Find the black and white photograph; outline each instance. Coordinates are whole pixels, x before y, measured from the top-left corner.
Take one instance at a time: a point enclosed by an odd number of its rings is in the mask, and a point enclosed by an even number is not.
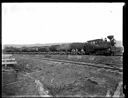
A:
[[[74,2],[42,2],[38,3],[30,2],[14,2],[13,3],[5,2],[1,3],[2,7],[2,25],[1,37],[2,43],[2,97],[43,97],[97,97],[125,98],[123,90],[123,54],[124,50],[123,41],[123,6],[126,4],[123,2],[104,2],[100,3]]]

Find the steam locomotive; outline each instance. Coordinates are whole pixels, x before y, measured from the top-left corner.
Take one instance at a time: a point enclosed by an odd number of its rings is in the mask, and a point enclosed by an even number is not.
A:
[[[113,55],[111,56],[118,55],[122,55],[123,53],[123,48],[121,47],[117,47],[115,46],[116,42],[113,35],[109,35],[109,36],[103,40],[104,39],[99,39],[91,40],[87,41],[84,45],[83,50],[80,50],[82,51],[77,53],[79,54],[94,55]],[[107,41],[107,39],[108,37],[109,41]]]
[[[85,45],[85,50],[86,54],[90,54],[103,55],[114,55],[115,53],[115,40],[113,36],[108,36],[109,41],[108,42],[106,37],[105,40],[101,39],[97,39],[88,41],[87,42]]]

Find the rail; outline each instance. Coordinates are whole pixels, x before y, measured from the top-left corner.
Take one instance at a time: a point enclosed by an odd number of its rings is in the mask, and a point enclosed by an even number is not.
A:
[[[103,68],[115,71],[123,72],[123,68],[113,67],[115,66],[111,67],[113,66],[109,66],[104,64],[102,64],[88,63],[83,62],[79,62],[66,60],[61,60],[48,58],[42,58],[42,60],[46,60],[58,62],[70,63],[74,64],[83,65],[94,67],[101,68]]]
[[[76,53],[78,54],[73,54],[70,52],[5,52],[6,55],[6,53],[9,54],[52,54],[57,55],[58,54],[63,55],[64,54],[77,55],[88,55],[86,54],[82,54]],[[113,55],[116,56],[123,56],[123,54],[119,54],[117,55]]]

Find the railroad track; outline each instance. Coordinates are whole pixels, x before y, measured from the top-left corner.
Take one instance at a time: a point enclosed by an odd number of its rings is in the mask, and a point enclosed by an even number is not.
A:
[[[91,67],[102,68],[114,71],[123,72],[123,68],[119,68],[114,66],[111,66],[103,64],[87,63],[83,62],[79,61],[81,62],[76,61],[66,60],[61,60],[48,58],[42,58],[42,60],[53,61],[58,62],[69,63],[81,65],[90,66]]]
[[[37,55],[41,54],[42,56],[42,54],[49,55],[68,55],[64,52],[5,52],[5,54],[39,54]],[[82,55],[80,54],[71,54],[70,52],[67,54],[74,55]],[[123,54],[118,54],[120,55],[113,55],[116,56],[123,56]],[[85,54],[83,55],[88,55],[86,54]],[[97,56],[96,54],[95,56]],[[104,56],[103,54],[102,56]]]

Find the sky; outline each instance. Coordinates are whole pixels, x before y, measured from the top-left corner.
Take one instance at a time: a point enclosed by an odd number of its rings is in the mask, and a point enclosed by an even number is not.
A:
[[[58,43],[79,42],[85,42],[89,40],[108,37],[106,36],[110,35],[114,35],[115,40],[122,40],[123,16],[123,7],[124,3],[2,3],[2,44],[34,44],[39,43],[37,44]]]

